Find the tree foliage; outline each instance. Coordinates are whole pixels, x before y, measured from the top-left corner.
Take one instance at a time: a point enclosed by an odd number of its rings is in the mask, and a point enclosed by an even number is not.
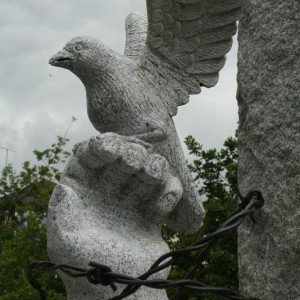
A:
[[[18,173],[13,169],[12,165],[6,166],[2,171],[0,182],[0,300],[39,300],[37,292],[32,289],[27,279],[26,272],[27,265],[31,262],[37,260],[49,260],[46,249],[46,228],[45,224],[48,202],[53,189],[60,176],[60,171],[56,166],[71,154],[63,150],[67,140],[58,136],[57,142],[51,145],[51,147],[43,151],[34,150],[35,157],[40,163],[32,165],[29,161],[25,161],[22,166],[22,170]],[[49,299],[58,300],[65,299],[65,292],[62,283],[56,274],[47,272],[38,274],[44,287],[49,291]]]
[[[179,249],[188,246],[216,230],[226,219],[229,214],[237,207],[237,199],[234,187],[237,182],[237,144],[235,138],[228,138],[224,143],[224,147],[219,150],[213,149],[205,150],[191,135],[184,139],[190,153],[195,158],[190,165],[190,169],[198,183],[199,193],[205,200],[204,205],[206,214],[203,226],[197,233],[190,235],[181,235],[165,227],[163,233],[164,237],[168,242],[171,249]],[[207,256],[202,266],[197,272],[195,278],[211,286],[219,287],[223,287],[238,290],[237,265],[237,235],[236,231],[232,231],[214,245]],[[193,267],[197,254],[195,253],[184,259],[177,265],[173,267],[170,275],[170,279],[183,279],[186,275]],[[211,294],[197,294],[186,291],[177,299],[186,300],[196,300],[200,299],[211,300],[224,299],[219,296]],[[169,291],[169,295],[173,295],[177,291],[173,289]]]

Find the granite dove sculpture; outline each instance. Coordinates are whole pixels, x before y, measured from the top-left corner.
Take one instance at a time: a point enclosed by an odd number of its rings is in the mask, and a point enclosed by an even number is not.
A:
[[[182,198],[168,218],[170,225],[177,230],[191,232],[197,230],[201,224],[203,217],[203,209],[185,160],[172,118],[177,112],[177,107],[189,102],[189,95],[200,93],[202,86],[210,88],[217,83],[220,71],[225,64],[225,56],[232,46],[232,37],[236,31],[236,22],[241,14],[242,0],[147,0],[148,19],[142,14],[135,13],[128,16],[126,22],[127,41],[124,55],[117,54],[99,41],[90,37],[78,37],[73,39],[60,51],[51,58],[49,63],[54,66],[69,69],[82,81],[86,89],[88,115],[92,124],[100,133],[113,132],[153,147],[152,151],[165,157],[173,169],[173,175],[181,181],[183,189]]]

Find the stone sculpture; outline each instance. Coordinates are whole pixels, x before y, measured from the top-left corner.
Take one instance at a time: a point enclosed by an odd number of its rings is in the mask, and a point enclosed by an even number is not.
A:
[[[231,48],[233,35],[236,31],[236,22],[241,12],[241,0],[167,0],[147,0],[148,17],[137,13],[129,15],[126,21],[127,38],[125,55],[119,55],[92,37],[75,38],[49,60],[51,65],[68,69],[78,76],[86,88],[88,116],[93,125],[101,134],[96,137],[75,146],[74,153],[50,201],[48,232],[48,251],[53,261],[87,267],[89,261],[93,260],[110,266],[114,271],[135,275],[141,274],[149,268],[157,257],[169,250],[160,235],[160,224],[166,223],[177,231],[191,233],[201,226],[203,218],[203,209],[185,160],[172,118],[177,112],[177,106],[187,103],[190,95],[200,93],[201,86],[212,87],[217,83],[219,72],[225,64],[225,55]],[[113,294],[109,287],[93,286],[83,280],[70,279],[62,275],[67,288],[69,299],[106,299]],[[167,299],[165,291],[151,291],[145,288],[127,299]],[[164,279],[168,272],[156,275]]]

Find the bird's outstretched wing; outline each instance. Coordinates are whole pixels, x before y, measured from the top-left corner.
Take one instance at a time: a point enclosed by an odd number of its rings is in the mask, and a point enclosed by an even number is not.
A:
[[[141,55],[145,47],[147,36],[147,15],[140,13],[132,13],[127,16],[125,25],[126,29],[126,43],[125,48],[124,55],[132,59],[137,60]]]
[[[232,37],[236,31],[236,23],[241,15],[243,0],[147,0],[148,24],[148,28],[146,45],[143,53],[141,57],[141,64],[148,68],[154,68],[165,77],[171,77],[177,87],[181,86],[180,95],[185,97],[179,97],[177,105],[181,105],[187,102],[188,95],[200,93],[201,86],[210,87],[214,86],[218,82],[219,72],[223,67],[225,63],[225,56],[231,48],[232,44]]]

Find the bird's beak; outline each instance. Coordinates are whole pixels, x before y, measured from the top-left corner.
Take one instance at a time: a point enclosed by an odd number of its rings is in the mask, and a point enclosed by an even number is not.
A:
[[[54,66],[63,67],[67,67],[67,66],[72,60],[72,56],[70,52],[64,49],[58,52],[50,58],[49,63],[50,65]]]

